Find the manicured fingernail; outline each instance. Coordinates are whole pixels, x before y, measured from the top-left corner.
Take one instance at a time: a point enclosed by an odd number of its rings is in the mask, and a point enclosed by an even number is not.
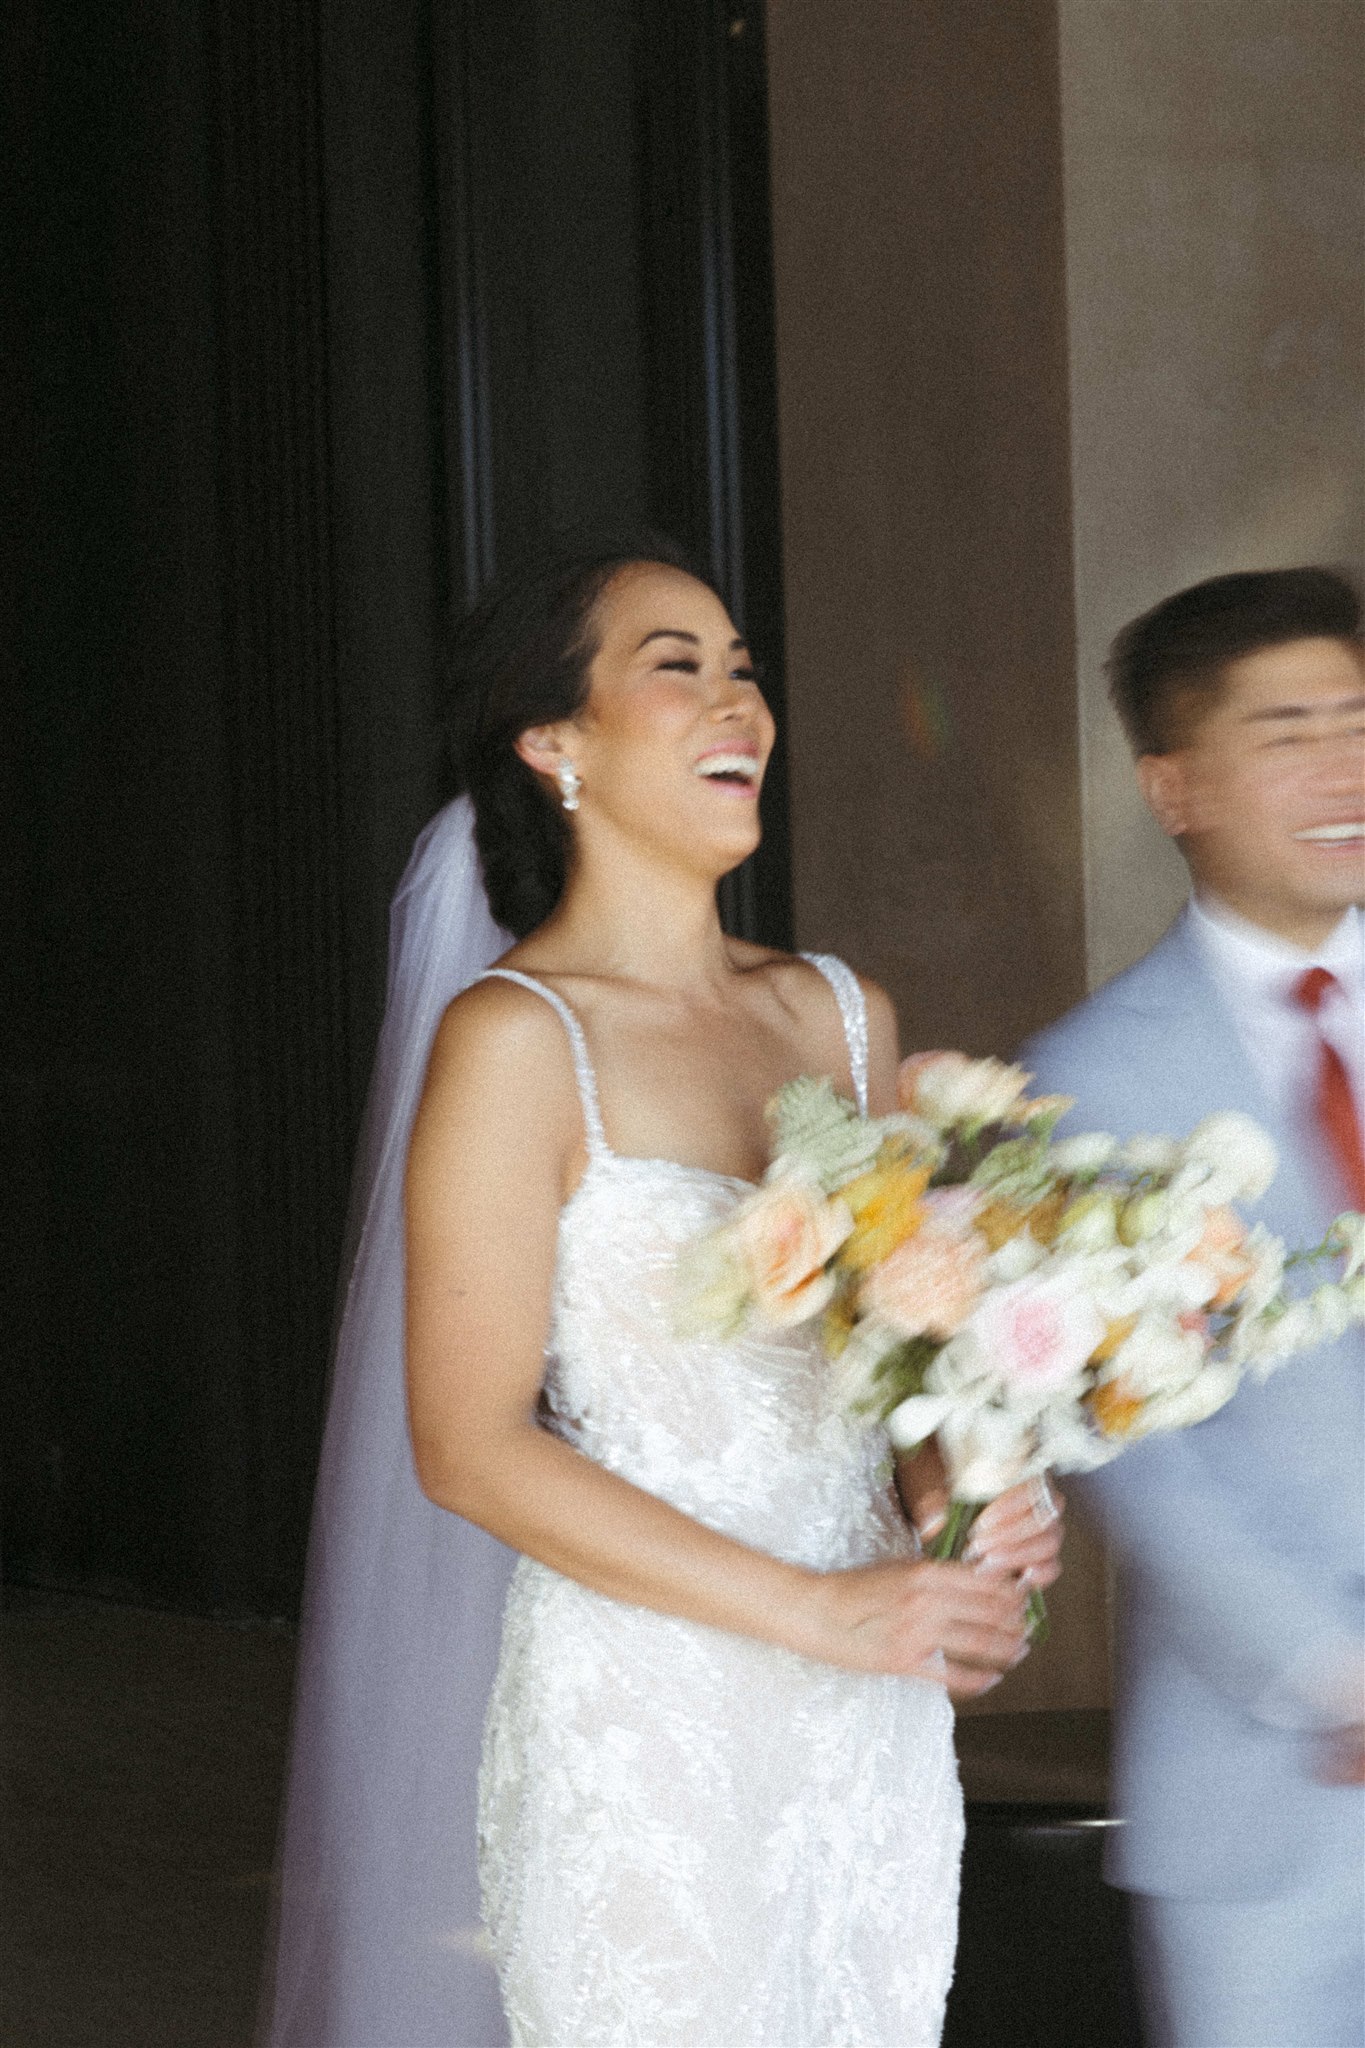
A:
[[[947,1519],[946,1513],[941,1512],[928,1517],[925,1521],[918,1525],[918,1531],[921,1539],[926,1541],[931,1540],[939,1534],[946,1525]]]
[[[1011,1661],[1010,1668],[1015,1668],[1029,1655],[1030,1645],[1026,1640],[1020,1647]]]

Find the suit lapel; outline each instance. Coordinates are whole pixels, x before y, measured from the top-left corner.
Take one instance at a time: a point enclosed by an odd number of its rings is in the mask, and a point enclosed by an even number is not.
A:
[[[1130,1007],[1166,1018],[1181,1042],[1179,1077],[1189,1101],[1191,1126],[1218,1104],[1250,1116],[1268,1132],[1276,1147],[1280,1161],[1276,1179],[1258,1213],[1270,1229],[1294,1242],[1310,1230],[1320,1237],[1336,1210],[1301,1136],[1273,1105],[1247,1057],[1231,1011],[1213,977],[1193,931],[1187,909],[1124,985],[1123,999]],[[1163,1082],[1168,1093],[1176,1077],[1168,1074]]]

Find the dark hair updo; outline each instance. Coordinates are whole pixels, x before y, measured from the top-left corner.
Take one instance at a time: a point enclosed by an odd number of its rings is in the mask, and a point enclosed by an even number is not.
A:
[[[514,747],[526,730],[571,718],[586,701],[589,669],[599,644],[593,629],[593,611],[606,585],[626,566],[654,563],[695,574],[680,548],[663,536],[644,534],[559,556],[496,584],[454,630],[441,717],[455,789],[467,791],[474,803],[476,839],[491,909],[498,922],[520,939],[549,917],[565,885],[571,840],[564,812]]]

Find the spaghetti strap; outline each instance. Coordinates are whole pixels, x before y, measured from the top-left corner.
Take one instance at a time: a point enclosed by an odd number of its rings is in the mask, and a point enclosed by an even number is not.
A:
[[[565,1027],[570,1043],[585,1129],[586,1147],[590,1161],[609,1155],[602,1122],[594,1071],[581,1024],[571,1007],[558,993],[538,980],[517,970],[495,967],[478,976],[479,980],[498,978],[508,980],[541,996],[558,1014]]]
[[[864,1116],[868,1111],[868,1080],[869,1050],[866,999],[857,977],[847,964],[834,955],[804,952],[800,956],[819,971],[830,985],[838,1004],[847,1044],[850,1067],[858,1108]]]

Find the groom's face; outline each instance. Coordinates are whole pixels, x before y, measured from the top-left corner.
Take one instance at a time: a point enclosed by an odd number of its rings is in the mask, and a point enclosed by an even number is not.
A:
[[[1365,901],[1365,656],[1353,643],[1313,637],[1258,650],[1227,666],[1221,691],[1177,750],[1138,763],[1143,792],[1163,828],[1177,838],[1197,884],[1249,919],[1307,948],[1319,944],[1350,904]]]

